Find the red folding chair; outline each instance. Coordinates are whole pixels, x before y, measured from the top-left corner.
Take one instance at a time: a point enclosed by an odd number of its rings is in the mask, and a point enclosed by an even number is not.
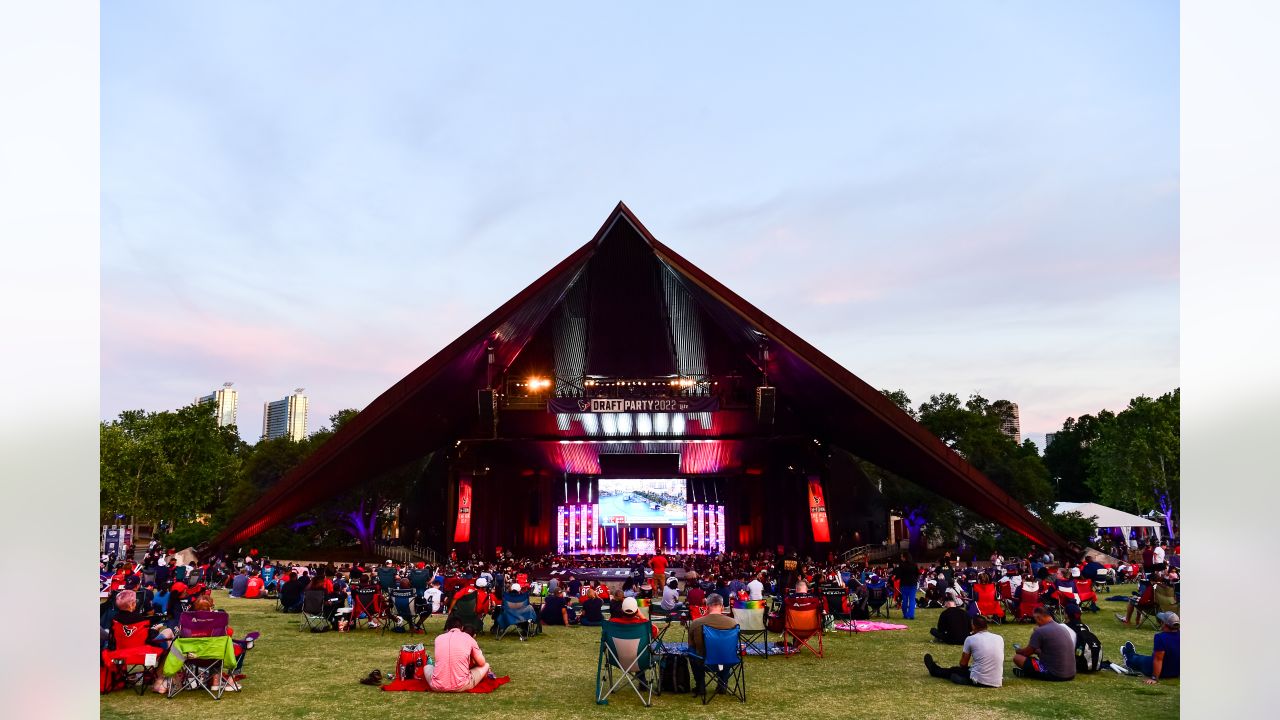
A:
[[[797,654],[800,647],[805,647],[819,657],[824,657],[823,638],[823,623],[822,600],[817,597],[798,597],[786,599],[784,606],[784,619],[783,642],[787,657],[792,654],[792,647]],[[793,638],[796,644],[792,645],[788,642],[788,637]],[[813,647],[812,640],[816,637],[817,647]]]
[[[374,587],[365,586],[355,589],[352,594],[353,604],[350,616],[350,630],[358,629],[361,620],[365,621],[367,625],[376,626],[390,621],[380,591]]]
[[[998,590],[996,585],[989,583],[979,583],[973,586],[973,590],[979,613],[989,618],[998,618],[999,622],[1004,620],[1005,614],[1005,607],[997,597]]]
[[[1029,621],[1033,619],[1033,612],[1036,607],[1042,605],[1041,594],[1040,588],[1038,583],[1028,583],[1024,582],[1022,588],[1015,615],[1016,621]]]
[[[1075,581],[1076,592],[1079,598],[1081,608],[1095,612],[1099,611],[1098,602],[1098,597],[1095,589],[1093,580],[1085,578],[1080,578]]]
[[[124,686],[134,685],[139,695],[144,694],[148,684],[154,681],[160,665],[160,659],[165,651],[161,648],[148,645],[146,641],[151,623],[146,621],[125,625],[117,621],[112,621],[112,634],[115,650],[102,650],[101,656],[104,666],[110,671],[124,678]]]

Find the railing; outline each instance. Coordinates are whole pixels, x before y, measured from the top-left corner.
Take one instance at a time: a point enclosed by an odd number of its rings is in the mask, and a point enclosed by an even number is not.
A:
[[[433,549],[422,546],[396,546],[376,544],[375,549],[378,553],[401,564],[410,564],[418,562],[423,562],[429,565],[434,565],[438,562],[436,553]]]

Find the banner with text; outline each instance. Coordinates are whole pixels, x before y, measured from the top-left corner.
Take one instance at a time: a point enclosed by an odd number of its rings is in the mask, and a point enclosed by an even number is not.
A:
[[[454,537],[453,542],[458,543],[469,543],[472,508],[472,489],[470,477],[459,478],[458,493],[458,506]]]
[[[552,413],[614,413],[635,412],[639,413],[712,412],[718,410],[718,398],[553,398],[548,400],[548,411]]]
[[[811,522],[815,542],[825,543],[830,541],[827,512],[822,488],[818,477],[812,476],[808,479]]]

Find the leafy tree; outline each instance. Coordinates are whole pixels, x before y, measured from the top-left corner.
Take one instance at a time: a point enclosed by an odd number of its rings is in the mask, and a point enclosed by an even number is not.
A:
[[[1062,427],[1055,435],[1052,443],[1047,445],[1044,455],[1044,462],[1049,471],[1055,485],[1056,499],[1063,501],[1092,502],[1097,498],[1087,481],[1089,461],[1093,445],[1097,440],[1104,425],[1113,421],[1115,417],[1114,413],[1104,410],[1095,416],[1087,414],[1077,418],[1067,418]]]
[[[1127,408],[1115,416],[1113,421],[1101,424],[1098,437],[1091,445],[1091,451],[1088,457],[1086,482],[1102,502],[1120,509],[1139,514],[1158,509],[1165,514],[1167,527],[1171,535],[1175,531],[1180,482],[1179,454],[1180,450],[1180,388],[1154,399],[1144,396],[1132,399]]]

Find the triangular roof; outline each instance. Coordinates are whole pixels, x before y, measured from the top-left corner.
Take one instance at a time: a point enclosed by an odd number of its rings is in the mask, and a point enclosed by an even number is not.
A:
[[[1160,527],[1159,523],[1120,510],[1096,503],[1088,502],[1058,502],[1056,506],[1056,513],[1078,512],[1085,518],[1096,517],[1096,527],[1103,528],[1132,527]]]
[[[354,478],[372,477],[422,455],[423,449],[441,447],[470,433],[476,389],[486,384],[488,348],[492,347],[498,368],[510,367],[556,309],[564,304],[570,291],[591,283],[611,313],[631,313],[623,323],[586,318],[596,352],[583,348],[588,365],[627,354],[599,352],[600,344],[619,348],[644,336],[653,321],[642,307],[629,307],[618,282],[651,300],[644,285],[634,283],[634,267],[655,262],[666,288],[666,311],[674,315],[672,292],[690,299],[717,337],[748,357],[754,355],[763,338],[768,338],[770,382],[779,388],[779,403],[813,424],[815,433],[860,457],[1007,526],[1045,547],[1066,547],[1062,538],[871,386],[662,243],[620,201],[592,239],[371,402],[327,442],[230,523],[212,543],[215,547],[237,544],[348,488]],[[665,343],[657,343],[648,362],[661,364],[669,351],[672,363],[684,364],[696,353],[686,348],[698,322],[690,320],[691,331],[672,333]],[[576,282],[592,274],[601,276],[592,283]]]

